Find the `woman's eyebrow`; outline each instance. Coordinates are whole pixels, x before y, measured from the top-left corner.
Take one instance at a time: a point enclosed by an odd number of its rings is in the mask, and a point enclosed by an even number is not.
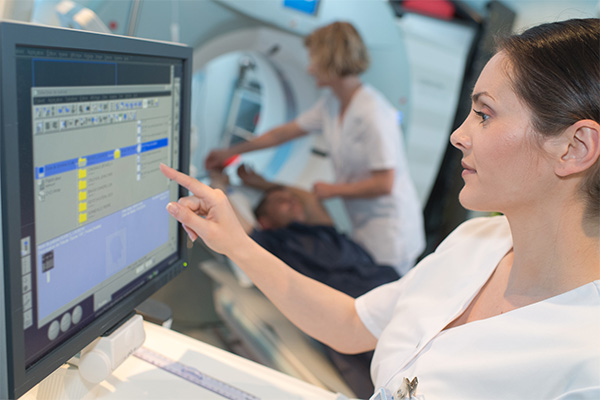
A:
[[[493,100],[495,100],[493,96],[491,96],[488,92],[484,91],[480,92],[474,93],[471,95],[471,97],[473,103],[477,103],[479,100],[481,96],[485,96],[489,97]]]

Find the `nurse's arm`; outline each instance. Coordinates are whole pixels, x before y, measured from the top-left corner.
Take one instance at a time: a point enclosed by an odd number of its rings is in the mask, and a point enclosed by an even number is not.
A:
[[[270,148],[296,138],[306,135],[308,132],[302,129],[295,121],[293,121],[277,126],[249,141],[242,142],[222,151],[226,152],[228,157],[261,149]]]
[[[362,180],[349,183],[337,183],[333,184],[321,182],[316,182],[313,186],[313,191],[317,197],[322,199],[334,197],[359,198],[372,198],[391,194],[393,188],[395,173],[394,169],[387,169],[385,170],[376,170],[372,171],[369,177]]]
[[[187,231],[200,238],[214,251],[224,254],[241,267],[254,283],[278,308],[292,322],[307,334],[340,352],[347,353],[359,353],[374,349],[377,339],[369,332],[360,319],[356,311],[353,298],[295,271],[249,238],[242,228],[223,191],[213,189],[186,175],[164,165],[160,165],[163,174],[191,191],[196,198],[195,202],[169,203],[167,207],[168,212],[184,225]],[[193,209],[188,207],[186,203],[192,205]]]
[[[278,126],[251,140],[246,142],[242,142],[229,148],[213,149],[208,155],[205,161],[205,166],[207,170],[216,169],[222,169],[227,160],[235,155],[272,147],[307,134],[308,132],[303,130],[295,121],[291,121],[282,125]]]

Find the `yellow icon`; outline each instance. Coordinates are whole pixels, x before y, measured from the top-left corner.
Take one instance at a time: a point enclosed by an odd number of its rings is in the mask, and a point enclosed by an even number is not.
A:
[[[87,188],[87,181],[85,180],[80,180],[79,183],[79,190],[83,190]]]
[[[83,157],[80,157],[78,160],[78,167],[81,168],[85,167],[87,164],[87,159]]]
[[[79,179],[83,179],[87,177],[87,170],[85,169],[79,169]]]
[[[87,213],[80,213],[79,216],[79,222],[80,224],[86,222],[87,220]]]
[[[87,191],[80,191],[79,194],[79,201],[83,201],[87,199]]]
[[[121,153],[120,149],[116,149],[114,152],[114,159],[117,159],[121,157]]]
[[[87,202],[83,202],[79,203],[79,212],[83,212],[87,210]]]

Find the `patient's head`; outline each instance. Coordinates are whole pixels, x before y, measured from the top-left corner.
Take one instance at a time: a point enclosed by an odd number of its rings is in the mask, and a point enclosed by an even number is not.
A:
[[[263,229],[276,229],[285,227],[294,222],[306,222],[306,213],[304,207],[299,198],[283,186],[277,186],[266,191],[263,198],[258,205],[254,212],[258,222]]]

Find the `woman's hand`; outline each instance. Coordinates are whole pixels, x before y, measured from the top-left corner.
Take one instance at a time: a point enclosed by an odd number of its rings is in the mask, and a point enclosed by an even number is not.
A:
[[[211,151],[208,155],[205,160],[205,166],[206,170],[221,170],[224,168],[226,161],[234,154],[230,154],[230,149],[216,149]]]
[[[392,168],[387,170],[373,170],[369,177],[355,182],[341,183],[332,184],[321,182],[316,182],[313,186],[313,193],[320,199],[327,199],[333,197],[356,198],[371,198],[388,195],[392,193],[393,189],[395,172]]]
[[[336,185],[323,182],[316,182],[313,186],[313,192],[317,198],[322,199],[327,199],[333,197],[338,196],[337,189]]]
[[[161,163],[160,168],[162,173],[168,178],[173,180],[190,191],[194,195],[182,198],[177,202],[172,202],[167,205],[167,211],[181,223],[192,240],[199,237],[214,251],[224,254],[229,254],[243,243],[250,240],[238,221],[237,217],[226,196],[221,190],[212,188],[192,178]]]

